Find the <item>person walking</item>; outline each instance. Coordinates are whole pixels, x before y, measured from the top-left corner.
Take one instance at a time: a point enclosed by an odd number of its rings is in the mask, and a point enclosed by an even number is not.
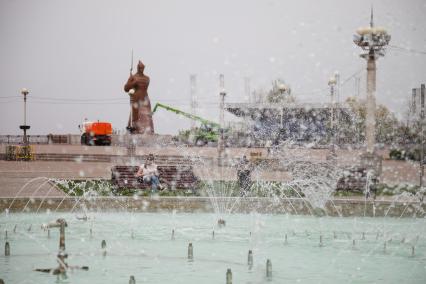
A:
[[[251,176],[252,166],[250,162],[246,157],[245,155],[244,155],[237,166],[237,177],[240,190],[240,194],[242,197],[246,196],[250,188],[251,184]]]

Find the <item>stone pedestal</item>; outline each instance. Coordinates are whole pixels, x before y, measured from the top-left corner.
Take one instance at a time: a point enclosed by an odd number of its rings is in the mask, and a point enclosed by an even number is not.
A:
[[[373,170],[376,177],[380,176],[382,171],[382,157],[376,153],[365,152],[363,153],[362,153],[360,158],[361,166],[362,168],[366,168],[368,170],[366,171]]]
[[[135,166],[139,166],[145,162],[145,157],[139,156],[118,156],[116,157],[112,157],[111,159],[111,163],[114,165],[118,165]]]

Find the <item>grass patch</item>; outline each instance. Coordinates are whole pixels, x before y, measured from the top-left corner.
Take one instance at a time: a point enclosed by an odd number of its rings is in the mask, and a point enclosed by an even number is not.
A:
[[[113,185],[110,180],[94,179],[96,180],[52,180],[58,188],[70,196],[82,196],[86,197],[109,196],[151,196],[151,189],[138,189],[118,188]],[[194,189],[182,189],[182,188],[158,190],[157,192],[158,196],[181,197],[200,196],[204,197],[215,196],[240,197],[241,193],[239,185],[236,181],[204,181],[199,183],[198,188]],[[246,196],[255,197],[273,197],[277,196],[284,197],[304,197],[303,192],[296,192],[292,187],[286,186],[286,183],[276,182],[253,182]],[[376,196],[393,196],[405,193],[415,195],[422,196],[426,195],[426,192],[421,190],[418,185],[412,185],[404,184],[392,186],[384,184],[377,184]],[[334,192],[334,196],[339,197],[362,196],[365,194],[359,191],[348,191],[338,191]]]
[[[118,188],[112,184],[110,180],[104,180],[100,179],[98,180],[52,180],[58,188],[70,196],[83,196],[87,197],[106,196],[151,196],[151,189],[140,189]],[[199,190],[182,189],[176,188],[178,189],[170,189],[158,190],[157,193],[160,196],[200,196]]]

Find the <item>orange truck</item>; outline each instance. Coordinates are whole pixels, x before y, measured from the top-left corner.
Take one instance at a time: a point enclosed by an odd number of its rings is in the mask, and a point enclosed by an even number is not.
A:
[[[87,122],[87,121],[82,124],[82,130],[83,132],[81,136],[81,144],[90,145],[111,145],[112,126],[111,123],[105,122]]]

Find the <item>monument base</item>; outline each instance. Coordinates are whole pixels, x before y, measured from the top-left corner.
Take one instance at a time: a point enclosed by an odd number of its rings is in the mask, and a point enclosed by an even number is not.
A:
[[[329,151],[326,156],[326,160],[332,162],[337,160],[336,147],[335,145],[330,145]]]

